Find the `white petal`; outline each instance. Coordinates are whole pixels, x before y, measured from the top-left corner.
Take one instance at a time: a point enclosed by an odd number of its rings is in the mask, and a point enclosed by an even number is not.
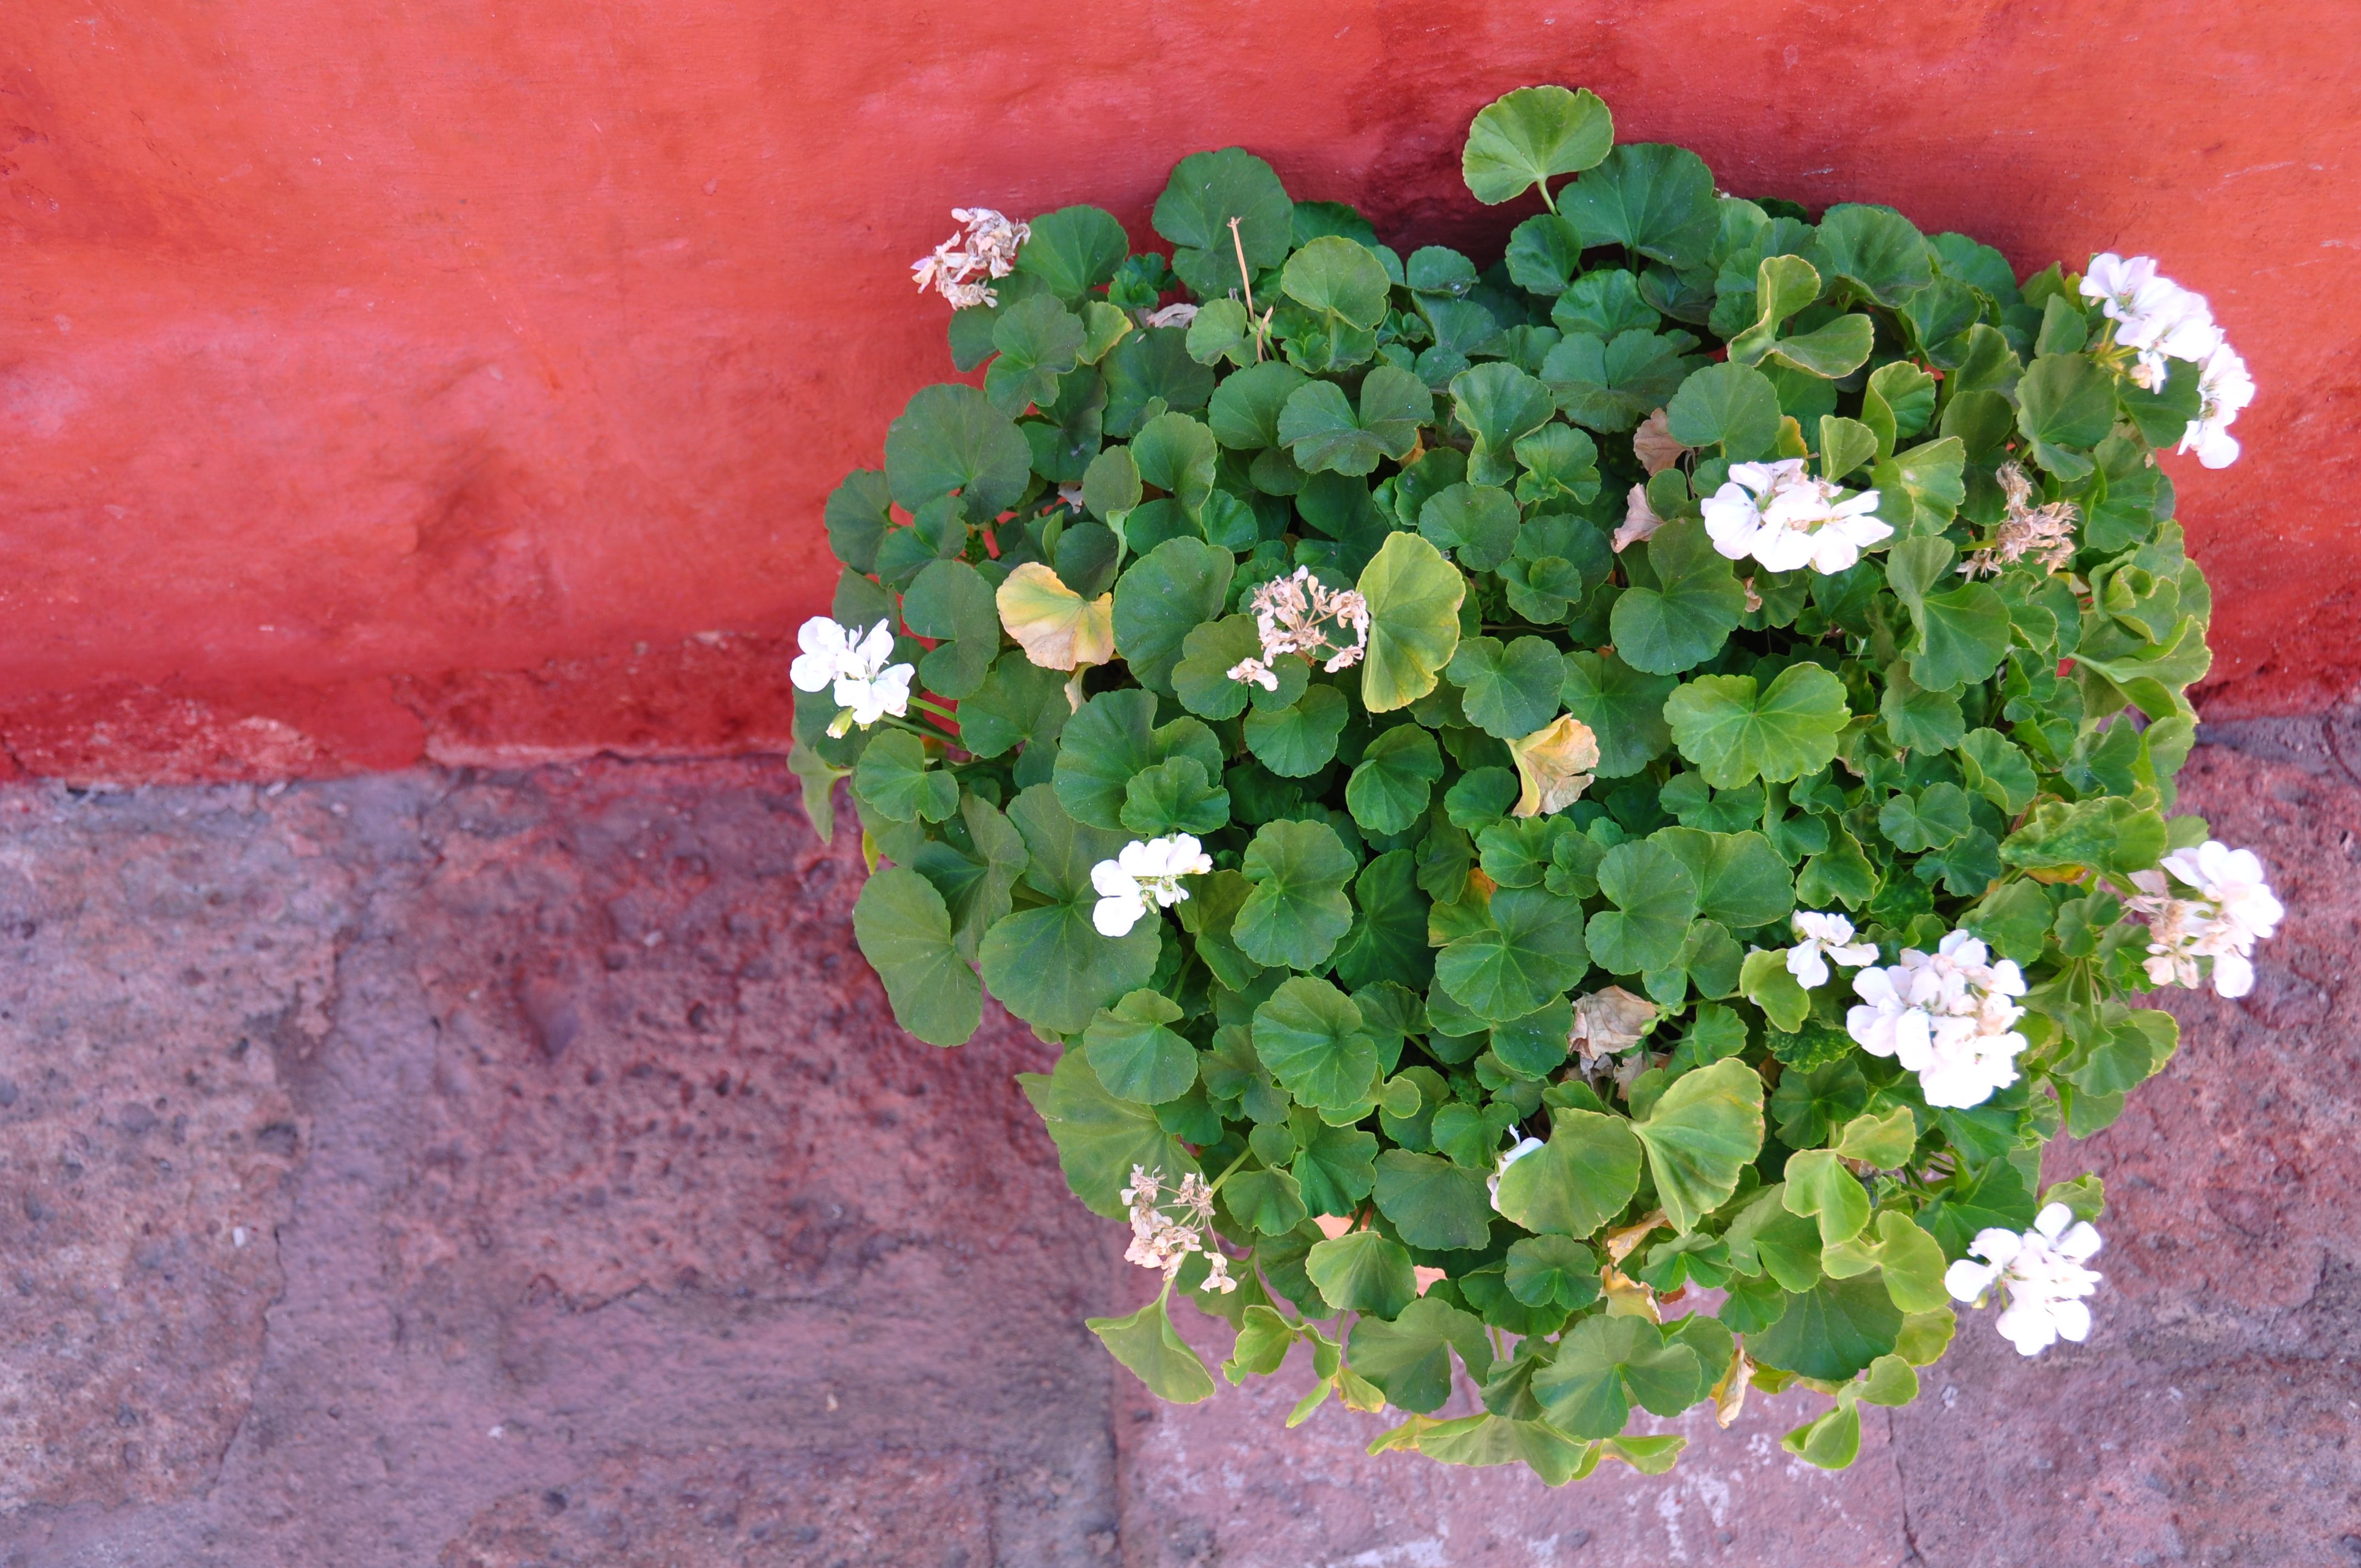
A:
[[[2217,956],[2213,960],[2213,982],[2218,995],[2230,999],[2241,998],[2252,992],[2256,973],[2252,964],[2246,957],[2232,953]]]
[[[796,689],[809,693],[816,693],[828,688],[837,674],[838,661],[833,652],[807,652],[795,657],[790,665],[790,681]]]
[[[1115,860],[1098,861],[1092,869],[1092,882],[1094,890],[1104,897],[1137,896],[1137,883],[1135,878]]]
[[[2000,1227],[1989,1227],[1977,1233],[1969,1245],[1968,1251],[2003,1268],[2015,1259],[2024,1248],[2024,1238],[2016,1232]]]
[[[2035,1228],[2039,1234],[2054,1242],[2073,1222],[2072,1212],[2066,1204],[2053,1201],[2040,1210],[2035,1221]]]
[[[2080,1222],[2065,1232],[2057,1244],[2057,1251],[2078,1263],[2095,1255],[2102,1248],[2103,1240],[2099,1232],[2087,1222]]]
[[[1944,1275],[1944,1286],[1954,1299],[1971,1303],[1987,1291],[1999,1271],[1996,1266],[1962,1259],[1950,1265]]]
[[[1145,903],[1135,894],[1129,896],[1102,898],[1093,909],[1093,925],[1100,934],[1111,938],[1125,937],[1147,912]]]
[[[2070,1342],[2081,1343],[2086,1339],[2092,1325],[2092,1318],[2088,1306],[2081,1300],[2066,1300],[2051,1304],[2049,1314],[2058,1335]]]
[[[1784,968],[1806,990],[1815,989],[1827,983],[1830,977],[1830,971],[1817,943],[1808,942],[1788,948]]]

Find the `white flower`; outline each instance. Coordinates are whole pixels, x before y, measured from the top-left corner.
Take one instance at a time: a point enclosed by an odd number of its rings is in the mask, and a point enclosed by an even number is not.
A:
[[[965,225],[965,231],[943,242],[928,256],[912,265],[917,290],[936,289],[957,309],[996,304],[996,293],[984,280],[1004,278],[1013,270],[1018,250],[1029,236],[1029,225],[1009,220],[994,209],[952,209],[953,220]]]
[[[2093,257],[2080,289],[2084,297],[2100,301],[2103,313],[2115,323],[2115,342],[2139,351],[2142,363],[2160,381],[2165,358],[2202,360],[2223,341],[2205,298],[2158,274],[2153,258],[2142,257],[2125,258],[2105,252]]]
[[[1229,679],[1260,686],[1263,690],[1275,692],[1279,685],[1279,677],[1262,660],[1249,658],[1228,669],[1226,674]]]
[[[2178,451],[2195,450],[2203,466],[2219,469],[2235,462],[2241,451],[2239,443],[2227,431],[2238,413],[2254,400],[2256,388],[2242,358],[2224,342],[2214,346],[2202,361],[2200,374],[2200,413],[2187,427]]]
[[[1115,859],[1098,862],[1092,872],[1093,886],[1101,896],[1093,911],[1093,925],[1104,937],[1125,937],[1151,906],[1169,907],[1188,898],[1188,892],[1179,884],[1180,877],[1210,872],[1213,864],[1192,835],[1181,834],[1126,843]]]
[[[2286,911],[2267,883],[2258,856],[2210,839],[2200,847],[2166,857],[2160,871],[2134,872],[2132,880],[2141,891],[2128,901],[2130,909],[2147,919],[2151,938],[2145,967],[2152,982],[2194,988],[2200,983],[2200,960],[2211,959],[2213,988],[2224,998],[2243,997],[2253,989],[2253,944],[2271,937]],[[2197,896],[2176,895],[2166,873]]]
[[[2028,1043],[2013,1026],[2025,1012],[2011,1001],[2027,988],[2018,966],[2011,960],[1990,961],[1986,945],[1961,929],[1944,937],[1935,955],[1906,948],[1894,967],[1865,969],[1853,979],[1863,1005],[1850,1007],[1846,1023],[1850,1037],[1874,1055],[1893,1057],[1917,1075],[1929,1105],[1954,1108],[1974,1107],[2018,1078],[2014,1060]]]
[[[1142,312],[1141,318],[1144,324],[1150,328],[1173,327],[1187,327],[1192,323],[1200,309],[1193,303],[1180,302],[1166,306],[1152,312]]]
[[[1257,620],[1262,656],[1232,668],[1229,678],[1260,682],[1269,661],[1291,652],[1314,660],[1327,653],[1323,668],[1333,674],[1357,663],[1366,650],[1370,619],[1364,596],[1351,588],[1332,590],[1317,580],[1307,567],[1299,567],[1291,576],[1269,580],[1255,588],[1248,604]],[[1349,630],[1354,639],[1347,643],[1343,634]],[[1274,676],[1266,689],[1277,689]]]
[[[2079,1343],[2087,1337],[2092,1317],[2083,1299],[2092,1294],[2103,1277],[2082,1266],[2101,1250],[2102,1237],[2088,1222],[2075,1222],[2066,1204],[2051,1203],[2039,1212],[2034,1229],[2021,1234],[2001,1228],[1983,1229],[1971,1242],[1969,1251],[1982,1263],[1963,1259],[1951,1265],[1944,1277],[1947,1289],[1957,1300],[1978,1303],[1997,1285],[2008,1299],[1996,1325],[2025,1356],[2035,1355],[2061,1338]]]
[[[832,686],[832,698],[842,711],[831,724],[830,734],[840,735],[856,724],[865,729],[884,716],[906,716],[915,666],[906,663],[890,663],[895,641],[889,622],[882,620],[864,634],[821,616],[807,620],[798,630],[799,655],[790,663],[790,681],[797,688],[810,693]]]
[[[1894,529],[1872,515],[1881,499],[1874,489],[1840,499],[1840,487],[1807,474],[1803,459],[1785,459],[1772,463],[1741,463],[1730,467],[1729,480],[1701,504],[1706,527],[1719,553],[1733,561],[1752,556],[1769,571],[1794,571],[1807,565],[1823,575],[1845,571],[1858,561],[1861,548],[1891,537]]]
[[[1849,918],[1839,914],[1796,911],[1792,915],[1792,928],[1798,941],[1787,950],[1785,968],[1806,990],[1816,989],[1830,980],[1829,959],[1849,969],[1874,962],[1880,953],[1874,943],[1853,943],[1854,929]]]
[[[1515,1162],[1546,1146],[1543,1140],[1527,1135],[1516,1142],[1499,1156],[1494,1173],[1488,1179],[1488,1189],[1491,1195],[1493,1207],[1498,1211],[1498,1191],[1500,1179]]]

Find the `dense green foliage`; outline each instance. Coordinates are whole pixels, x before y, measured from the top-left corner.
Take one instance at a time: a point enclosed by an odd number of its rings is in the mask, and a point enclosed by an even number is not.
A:
[[[1521,1461],[1555,1484],[1612,1457],[1658,1471],[1682,1440],[1625,1433],[1630,1418],[1803,1380],[1837,1402],[1788,1444],[1815,1464],[1850,1460],[1861,1402],[1904,1403],[1953,1331],[1941,1274],[1981,1227],[2031,1224],[2044,1143],[2103,1127],[2174,1047],[2171,1019],[2114,1000],[2147,987],[2123,879],[2205,833],[2168,812],[2192,733],[2210,600],[2153,456],[2196,412],[2192,367],[2143,390],[2098,309],[2057,266],[2021,281],[1997,252],[1960,234],[1924,235],[1892,209],[1719,197],[1705,163],[1677,147],[1618,145],[1592,95],[1532,88],[1479,115],[1464,161],[1480,201],[1543,200],[1490,266],[1435,246],[1399,255],[1352,209],[1290,198],[1268,165],[1235,148],[1186,159],[1153,214],[1171,254],[1134,254],[1114,218],[1086,206],[1038,216],[994,303],[954,313],[952,358],[981,383],[924,389],[827,508],[845,626],[893,621],[919,686],[948,711],[831,736],[826,693],[802,698],[796,763],[824,832],[834,783],[848,778],[874,872],[856,927],[905,1026],[939,1046],[968,1037],[985,991],[1065,1054],[1025,1084],[1082,1201],[1118,1218],[1134,1168],[1219,1179],[1211,1224],[1240,1288],[1206,1293],[1199,1252],[1174,1283],[1238,1331],[1228,1377],[1272,1372],[1301,1341],[1328,1398],[1412,1413],[1380,1442],[1464,1464]],[[1843,912],[1887,965],[1963,927],[2028,981],[2015,1081],[1966,1108],[1930,1103],[1916,1074],[1849,1034],[1850,975],[1806,990],[1782,961],[1795,910]],[[1795,458],[1836,490],[1872,491],[1891,534],[1840,571],[1771,571],[1716,551],[1701,515],[1735,465]],[[1300,566],[1367,603],[1367,657],[1337,672],[1288,656],[1268,691],[1226,674],[1258,650],[1253,592]],[[1185,832],[1213,865],[1118,938],[1093,928],[1093,868],[1135,840]],[[1193,1400],[1215,1384],[1167,1318],[1172,1284],[1141,1313],[1093,1327],[1160,1395]],[[1565,714],[1597,743],[1579,797],[1521,816],[1521,746]],[[2076,525],[2060,560],[1996,551],[2011,521],[2065,501]],[[1043,669],[1027,648],[1097,624],[1115,657]],[[1001,588],[1029,562],[1026,603],[1021,646]],[[1435,1420],[1462,1374],[1481,1412]],[[1505,1145],[1541,1146],[1488,1190]],[[1199,305],[1185,326],[1142,323],[1178,302]],[[1713,1315],[1677,1315],[1702,1290],[1725,1292]],[[2094,1213],[2091,1182],[2059,1197]]]

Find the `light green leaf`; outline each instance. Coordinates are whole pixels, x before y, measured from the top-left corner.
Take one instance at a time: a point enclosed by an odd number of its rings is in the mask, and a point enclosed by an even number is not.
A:
[[[1886,1112],[1861,1115],[1845,1124],[1834,1145],[1837,1153],[1848,1159],[1859,1160],[1879,1170],[1900,1169],[1908,1160],[1916,1144],[1917,1133],[1915,1118],[1907,1107],[1897,1106]]]
[[[1496,1024],[1524,1017],[1572,987],[1588,967],[1579,904],[1538,888],[1500,889],[1490,897],[1487,923],[1445,945],[1436,960],[1437,978],[1444,992],[1478,1017]]]
[[[1632,1127],[1647,1150],[1661,1204],[1677,1231],[1686,1234],[1733,1193],[1741,1169],[1760,1152],[1763,1137],[1763,1083],[1755,1069],[1733,1057],[1675,1079],[1643,1120]]]
[[[1757,315],[1753,323],[1729,342],[1730,362],[1745,366],[1756,366],[1775,343],[1777,325],[1818,298],[1821,284],[1817,271],[1799,255],[1764,256],[1758,263],[1755,291]]]
[[[1254,1013],[1253,1037],[1257,1055],[1297,1102],[1319,1109],[1345,1109],[1369,1101],[1379,1071],[1376,1047],[1356,1004],[1329,981],[1298,976],[1285,981]]]
[[[1369,1230],[1359,1230],[1313,1245],[1306,1259],[1305,1271],[1330,1308],[1336,1312],[1358,1311],[1384,1319],[1399,1316],[1418,1296],[1411,1258],[1400,1245]]]
[[[1810,997],[1784,967],[1784,949],[1765,949],[1747,954],[1741,965],[1740,992],[1761,1008],[1774,1027],[1792,1033],[1801,1027],[1809,1011]]]
[[[2168,832],[2160,812],[2112,795],[2073,804],[2053,801],[2038,806],[2031,818],[2002,842],[2000,853],[2004,862],[2027,871],[2088,866],[2112,876],[2126,877],[2133,872],[2152,869],[2167,852]]]
[[[1730,834],[1682,828],[1658,829],[1649,839],[1670,850],[1687,870],[1697,890],[1697,916],[1734,929],[1745,929],[1782,919],[1795,906],[1793,883],[1784,862],[1765,837],[1755,831]]]
[[[1967,734],[1960,748],[1962,773],[1968,790],[1981,795],[2013,816],[2026,808],[2037,791],[2037,778],[2030,761],[2022,750],[1993,729],[1979,729]]]
[[[1581,1440],[1614,1437],[1623,1430],[1634,1403],[1660,1415],[1676,1415],[1706,1392],[1708,1375],[1693,1349],[1684,1343],[1668,1343],[1657,1325],[1635,1316],[1596,1316],[1580,1321],[1565,1332],[1554,1360],[1533,1376],[1532,1388],[1553,1428]]]
[[[1024,838],[1030,859],[1025,881],[1050,902],[1010,914],[985,932],[979,952],[984,983],[1016,1016],[1064,1036],[1082,1032],[1099,1008],[1147,983],[1154,969],[1160,942],[1160,922],[1144,919],[1122,938],[1103,938],[1091,923],[1096,894],[1090,883],[1091,869],[1098,861],[1114,858],[1129,836],[1078,824],[1066,813],[1051,785],[1035,784],[1017,795],[1007,813]]]
[[[1816,1219],[1824,1249],[1856,1237],[1869,1223],[1872,1210],[1868,1192],[1832,1149],[1814,1149],[1793,1154],[1786,1163],[1784,1201],[1789,1212]]]
[[[1037,294],[1005,305],[998,311],[992,339],[998,352],[987,371],[984,385],[985,395],[996,408],[1014,418],[1037,403],[1045,409],[1058,399],[1060,378],[1075,368],[1087,339],[1082,321],[1049,294]]]
[[[1718,446],[1721,455],[1738,462],[1769,456],[1777,441],[1781,413],[1776,389],[1765,375],[1741,363],[1709,365],[1688,375],[1667,406],[1667,426],[1673,439],[1691,447]]]
[[[1878,456],[1891,456],[1900,441],[1924,430],[1934,413],[1935,381],[1924,369],[1907,361],[1898,360],[1878,367],[1870,377],[1864,391],[1862,421],[1876,436]]]
[[[2069,354],[2038,356],[2026,369],[2018,386],[2018,428],[2027,440],[2053,447],[2092,448],[2103,440],[2113,426],[2117,410],[2113,378],[2083,355]]]
[[[1538,183],[1543,186],[1554,176],[1588,170],[1607,157],[1613,143],[1613,117],[1602,101],[1589,91],[1545,85],[1513,90],[1478,111],[1470,126],[1462,159],[1463,180],[1480,203],[1496,205],[1513,200]]]
[[[1254,451],[1279,445],[1279,420],[1290,395],[1307,383],[1308,378],[1295,367],[1276,359],[1246,367],[1223,379],[1213,394],[1207,414],[1209,427],[1222,446],[1237,451]]]
[[[1675,674],[1692,667],[1719,652],[1745,612],[1745,593],[1728,560],[1718,554],[1698,520],[1684,519],[1663,524],[1644,544],[1658,587],[1628,588],[1615,602],[1609,620],[1616,654],[1633,669],[1653,674]]]
[[[1032,664],[1020,649],[1003,652],[975,693],[962,701],[959,709],[960,745],[979,758],[997,756],[1024,742],[1053,743],[1071,711],[1065,696],[1065,674]]]
[[[1626,1118],[1576,1110],[1555,1111],[1554,1128],[1544,1146],[1512,1164],[1501,1177],[1495,1207],[1511,1222],[1541,1235],[1588,1236],[1620,1212],[1638,1186],[1642,1151]],[[1580,1284],[1552,1285],[1550,1290],[1580,1294]],[[1589,1259],[1591,1298],[1597,1294],[1596,1258]],[[1515,1292],[1516,1278],[1512,1255],[1510,1288]],[[1568,1304],[1584,1305],[1590,1297]]]
[[[1389,284],[1382,263],[1367,247],[1349,238],[1329,235],[1310,241],[1288,258],[1281,275],[1281,288],[1287,295],[1311,310],[1331,313],[1363,330],[1376,327],[1385,317]]]
[[[1139,990],[1126,994],[1110,1009],[1099,1009],[1084,1031],[1083,1045],[1090,1065],[1111,1093],[1126,1100],[1155,1105],[1178,1098],[1193,1086],[1197,1077],[1196,1051],[1187,1040],[1168,1026],[1182,1018],[1180,1007],[1154,991]]]
[[[1654,841],[1622,842],[1609,850],[1597,869],[1599,890],[1617,906],[1591,915],[1585,936],[1591,959],[1610,972],[1629,975],[1665,968],[1679,955],[1697,909],[1697,887],[1688,870],[1670,850]]]
[[[1177,1185],[1182,1177],[1199,1170],[1196,1163],[1180,1143],[1161,1129],[1149,1107],[1109,1094],[1080,1050],[1062,1054],[1049,1074],[1018,1074],[1017,1081],[1049,1131],[1070,1187],[1093,1212],[1113,1220],[1126,1217],[1127,1210],[1120,1196],[1135,1166],[1160,1171],[1166,1183]]]
[[[1473,1315],[1435,1297],[1423,1297],[1410,1303],[1391,1322],[1366,1314],[1356,1321],[1347,1342],[1347,1354],[1352,1367],[1383,1391],[1389,1403],[1407,1411],[1428,1412],[1439,1409],[1453,1393],[1451,1357],[1455,1351],[1479,1382],[1490,1370],[1492,1358],[1482,1322]]]
[[[1228,791],[1211,781],[1202,762],[1195,757],[1177,756],[1136,774],[1127,785],[1120,819],[1124,828],[1145,839],[1180,833],[1207,836],[1228,825],[1230,799]]]
[[[1440,547],[1451,549],[1461,565],[1477,571],[1495,569],[1509,558],[1519,538],[1519,507],[1507,490],[1489,485],[1474,485],[1453,483],[1424,501],[1418,517],[1421,535]]]
[[[1367,832],[1386,834],[1406,832],[1429,807],[1433,784],[1443,774],[1440,750],[1432,732],[1415,724],[1403,724],[1382,732],[1367,744],[1346,785],[1346,804],[1356,823]]]
[[[1551,1234],[1521,1238],[1509,1248],[1503,1277],[1512,1296],[1528,1306],[1576,1310],[1597,1300],[1601,1292],[1601,1260],[1595,1251],[1564,1234]],[[1636,1183],[1636,1149],[1633,1156],[1633,1179]]]
[[[1458,609],[1467,589],[1467,578],[1426,541],[1408,533],[1393,533],[1363,571],[1356,586],[1368,608],[1371,623],[1362,677],[1363,704],[1373,714],[1404,707],[1435,689],[1438,673],[1447,664],[1456,646],[1460,631]]]
[[[1180,1338],[1167,1314],[1165,1296],[1160,1296],[1128,1317],[1087,1319],[1084,1325],[1101,1339],[1111,1354],[1161,1398],[1176,1403],[1194,1404],[1211,1397],[1216,1389],[1213,1377],[1194,1350]]]
[[[1817,772],[1835,759],[1839,735],[1850,718],[1843,686],[1834,674],[1816,663],[1797,663],[1782,672],[1760,695],[1753,676],[1705,675],[1678,688],[1666,702],[1665,713],[1675,744],[1715,789],[1734,789],[1760,777],[1773,783],[1792,780]]]
[[[1871,482],[1880,497],[1878,515],[1904,534],[1929,532],[1951,519],[1963,500],[1965,448],[1958,436],[1945,436],[1880,459],[1872,469]]]
[[[1662,407],[1681,384],[1688,365],[1681,356],[1696,341],[1685,334],[1659,334],[1644,327],[1624,330],[1610,337],[1586,332],[1570,332],[1546,353],[1539,374],[1568,420],[1594,430],[1614,433],[1630,431],[1655,408]]]

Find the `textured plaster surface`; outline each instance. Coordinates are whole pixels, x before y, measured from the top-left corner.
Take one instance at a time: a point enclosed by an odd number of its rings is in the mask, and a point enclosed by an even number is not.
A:
[[[2345,717],[2216,729],[2184,775],[2191,804],[2267,856],[2292,914],[2246,1003],[2183,999],[2184,1047],[2119,1124],[2058,1162],[2106,1175],[2109,1246],[2092,1341],[2027,1364],[1973,1316],[1913,1408],[1872,1418],[1856,1467],[1830,1475],[1791,1463],[1775,1440],[1817,1400],[1757,1401],[1728,1433],[1692,1420],[1683,1466],[1659,1480],[1620,1471],[1553,1493],[1521,1473],[1461,1471],[1361,1450],[1383,1422],[1330,1408],[1291,1435],[1280,1427],[1305,1371],[1180,1410],[1149,1401],[1078,1325],[1137,1294],[1115,1232],[1066,1194],[1048,1140],[1009,1079],[1049,1053],[1005,1020],[952,1053],[900,1036],[850,938],[857,855],[814,840],[776,759],[393,773],[266,792],[237,784],[87,795],[34,784],[0,790],[0,1564],[7,1568],[829,1568],[832,1565],[1409,1568],[1690,1563],[1883,1568],[2361,1563],[2361,1262],[2348,1212],[2361,1173],[2361,1038],[2348,1020],[2361,928],[2361,725]]]
[[[1083,201],[1115,211],[1139,239],[1170,166],[1189,151],[1241,143],[1268,158],[1299,197],[1361,203],[1391,244],[1457,243],[1488,261],[1533,201],[1481,210],[1460,183],[1458,154],[1472,110],[1509,87],[1552,80],[1600,91],[1627,138],[1693,145],[1736,192],[1894,204],[1929,231],[1970,230],[2028,270],[2107,248],[2146,251],[2212,300],[2262,388],[2238,429],[2249,455],[2227,476],[2171,458],[2193,547],[2217,590],[2215,716],[2313,709],[2361,674],[2361,538],[2352,524],[2361,327],[2361,37],[2334,0],[2205,6],[2195,0],[1177,0],[1120,13],[1049,0],[952,10],[921,0],[781,7],[741,0],[587,0],[565,6],[323,5],[313,0],[12,0],[0,24],[0,729],[1,772],[107,783],[324,775],[433,762],[516,764],[599,750],[710,755],[767,750],[786,729],[778,642],[829,597],[819,504],[846,469],[877,463],[887,423],[917,386],[950,376],[941,302],[913,295],[906,266],[948,233],[950,207],[990,203],[1022,216]]]

